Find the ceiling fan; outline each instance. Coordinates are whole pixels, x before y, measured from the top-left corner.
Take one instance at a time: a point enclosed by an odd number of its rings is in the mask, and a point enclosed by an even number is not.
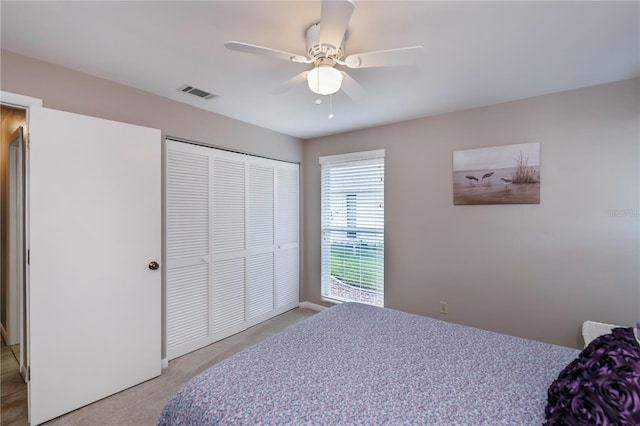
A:
[[[416,46],[363,53],[351,54],[342,59],[345,52],[345,33],[355,6],[352,0],[322,0],[321,7],[321,21],[312,25],[306,30],[306,38],[307,56],[296,54],[274,49],[236,41],[229,41],[224,44],[226,48],[235,51],[263,55],[298,63],[314,64],[313,68],[297,75],[280,85],[277,92],[284,92],[306,80],[311,91],[319,95],[330,95],[341,90],[353,100],[359,100],[364,94],[364,88],[344,71],[337,69],[336,65],[345,66],[352,69],[363,68],[410,65],[415,62],[416,54],[422,50],[423,46]],[[318,97],[316,103],[322,103]]]

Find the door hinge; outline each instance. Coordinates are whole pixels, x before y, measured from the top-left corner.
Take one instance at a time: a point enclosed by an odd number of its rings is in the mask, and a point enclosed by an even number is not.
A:
[[[27,369],[27,377],[26,379],[28,383],[30,380],[30,366],[28,366]]]
[[[27,264],[30,265],[30,250],[27,250]]]
[[[27,142],[26,144],[28,151],[30,148],[31,144],[31,140],[30,133],[27,133],[26,142]]]

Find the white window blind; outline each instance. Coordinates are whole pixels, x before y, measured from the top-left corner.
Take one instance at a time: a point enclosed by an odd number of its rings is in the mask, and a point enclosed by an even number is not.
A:
[[[366,152],[320,158],[321,168],[322,286],[322,298],[331,301],[354,301],[379,306],[384,306],[384,150]]]

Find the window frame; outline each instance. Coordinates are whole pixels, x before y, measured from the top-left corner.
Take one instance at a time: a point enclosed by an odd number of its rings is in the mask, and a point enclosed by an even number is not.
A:
[[[384,168],[385,149],[374,150],[319,157],[321,194],[320,212],[321,244],[321,300],[330,303],[340,303],[352,301],[383,307],[384,303]],[[375,262],[381,262],[381,267],[375,266],[376,279],[371,284],[381,288],[380,292],[372,291],[366,286],[362,286],[362,281],[352,286],[359,290],[358,300],[353,300],[348,297],[340,297],[330,293],[332,274],[333,242],[340,241],[340,237],[334,239],[326,236],[344,232],[343,240],[353,240],[353,244],[361,249],[374,241],[375,247],[371,251],[375,257]],[[330,183],[325,182],[328,172],[332,167],[336,170],[360,164],[366,166],[367,161],[371,161],[377,168],[381,168],[381,183],[372,184],[368,187],[374,190],[376,203],[381,202],[382,211],[371,213],[370,208],[362,216],[358,216],[359,209],[358,204],[360,198],[367,199],[366,192],[357,192],[367,188],[367,183],[355,190],[344,193],[344,208],[345,222],[344,226],[336,226],[327,222],[332,219],[326,217],[327,212],[332,205],[339,196],[331,195],[332,201],[324,198],[331,193],[324,186]],[[371,228],[362,227],[362,231],[354,231],[352,225],[362,219],[375,221],[378,226]],[[370,237],[369,242],[365,242],[368,238],[361,239],[355,238],[358,232]],[[359,268],[365,269],[362,265],[363,252],[357,255],[360,261]],[[330,244],[329,249],[325,244]]]

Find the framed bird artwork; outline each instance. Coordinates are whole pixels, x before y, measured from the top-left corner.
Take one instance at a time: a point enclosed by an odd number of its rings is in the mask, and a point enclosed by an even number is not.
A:
[[[454,205],[495,204],[540,204],[540,142],[526,143],[453,151],[453,193]]]

